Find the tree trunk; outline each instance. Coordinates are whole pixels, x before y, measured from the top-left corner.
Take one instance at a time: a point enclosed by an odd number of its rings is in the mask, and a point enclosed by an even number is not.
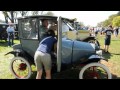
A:
[[[13,16],[14,11],[9,12],[11,13],[11,22],[14,23],[14,14]]]
[[[9,18],[5,17],[5,22],[8,23],[8,19]]]

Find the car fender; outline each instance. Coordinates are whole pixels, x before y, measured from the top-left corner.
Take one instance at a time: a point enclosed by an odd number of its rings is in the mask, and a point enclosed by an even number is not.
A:
[[[19,56],[20,54],[23,55],[24,55],[24,51],[20,49],[16,49],[16,50],[11,51],[5,54],[5,55],[12,54],[15,56]]]
[[[106,59],[103,57],[99,55],[95,54],[93,55],[92,55],[87,59],[90,59],[88,60],[93,59],[91,60],[96,59],[108,61],[108,59]]]

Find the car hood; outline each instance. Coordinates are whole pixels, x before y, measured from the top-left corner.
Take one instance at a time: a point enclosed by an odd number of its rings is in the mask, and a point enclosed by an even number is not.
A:
[[[73,46],[73,60],[72,58],[73,61],[71,62],[75,62],[78,61],[83,62],[88,59],[88,57],[95,53],[95,45],[93,44],[91,44],[87,42],[77,41],[72,42],[74,43]]]

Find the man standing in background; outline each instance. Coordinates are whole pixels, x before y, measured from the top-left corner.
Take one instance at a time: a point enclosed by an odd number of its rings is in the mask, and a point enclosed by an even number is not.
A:
[[[9,26],[6,31],[7,31],[8,37],[8,47],[12,47],[10,46],[14,45],[14,33],[15,31],[12,23],[10,23]]]
[[[109,28],[108,29],[104,31],[105,35],[105,39],[104,50],[106,53],[110,53],[108,51],[110,43],[111,43],[111,35],[113,34],[113,30],[111,25],[107,27]]]

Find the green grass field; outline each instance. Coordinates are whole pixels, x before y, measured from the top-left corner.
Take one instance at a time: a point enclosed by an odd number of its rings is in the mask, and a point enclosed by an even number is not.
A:
[[[112,35],[112,39],[109,51],[110,51],[110,54],[104,54],[102,55],[110,61],[107,62],[103,62],[103,64],[105,64],[110,70],[113,76],[113,78],[117,79],[120,78],[120,45],[119,47],[120,43],[120,34],[118,38],[117,38],[113,36]],[[9,69],[10,59],[14,58],[13,57],[13,55],[10,55],[4,56],[4,54],[12,50],[12,48],[11,47],[7,47],[7,43],[3,41],[0,41],[0,79],[14,79],[14,78]],[[78,79],[79,70],[75,69],[74,70],[72,69],[73,70],[69,70],[62,72],[58,73],[54,75],[53,76],[54,79],[58,78],[61,79]],[[102,50],[104,46],[104,36],[100,36],[99,34],[98,39],[99,43],[100,42],[101,46]],[[20,42],[17,40],[15,40],[16,45],[18,43]],[[33,77],[34,79],[36,74]]]

